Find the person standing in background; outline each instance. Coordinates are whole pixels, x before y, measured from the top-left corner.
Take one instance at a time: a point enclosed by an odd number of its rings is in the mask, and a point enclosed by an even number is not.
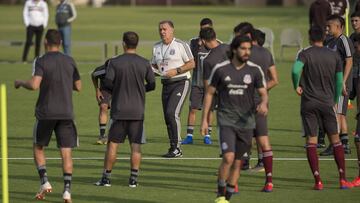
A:
[[[39,56],[40,54],[40,50],[41,40],[43,33],[45,27],[46,29],[48,22],[48,15],[49,17],[47,3],[43,0],[27,0],[24,7],[23,12],[23,17],[24,23],[26,27],[26,40],[23,52],[22,58],[22,62],[26,62],[27,61],[27,57],[30,47],[32,44],[32,40],[34,33],[35,35],[35,58]]]
[[[56,9],[56,12],[55,21],[57,25],[58,29],[61,34],[62,39],[62,43],[63,49],[65,54],[70,55],[71,55],[71,23],[76,19],[77,15],[75,7],[70,1],[71,0],[60,0],[60,2]]]
[[[313,26],[317,25],[319,26],[325,30],[326,28],[326,18],[332,14],[332,8],[328,1],[326,0],[316,0],[311,4],[309,12],[309,19],[310,27]]]

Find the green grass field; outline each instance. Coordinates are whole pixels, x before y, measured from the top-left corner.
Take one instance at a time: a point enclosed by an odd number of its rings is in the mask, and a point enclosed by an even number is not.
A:
[[[98,133],[97,119],[98,109],[89,73],[101,62],[101,49],[97,47],[73,47],[74,58],[79,61],[78,67],[81,73],[83,82],[83,91],[74,96],[76,118],[81,146],[74,151],[73,156],[80,159],[74,161],[72,195],[74,203],[99,202],[149,203],[161,203],[170,202],[187,203],[194,202],[199,203],[212,202],[215,197],[216,181],[215,173],[221,160],[201,159],[196,158],[217,158],[219,153],[216,131],[213,136],[215,143],[205,147],[199,134],[198,125],[195,131],[195,145],[183,147],[184,157],[194,159],[182,159],[166,160],[159,158],[168,148],[166,130],[163,119],[160,99],[161,85],[159,81],[156,91],[147,94],[146,115],[145,125],[148,143],[143,146],[143,157],[156,159],[143,159],[139,180],[140,187],[133,189],[128,188],[127,183],[129,172],[129,148],[127,144],[120,147],[119,158],[112,175],[112,187],[106,188],[92,186],[101,176],[105,146],[94,146]],[[138,32],[141,40],[158,40],[157,23],[163,19],[171,19],[175,22],[176,36],[181,39],[188,40],[198,34],[198,24],[202,17],[212,17],[219,39],[228,42],[233,26],[242,21],[248,21],[259,27],[271,27],[276,35],[275,46],[276,56],[279,56],[279,37],[281,29],[291,27],[301,30],[304,36],[304,46],[307,46],[306,30],[308,25],[307,8],[245,8],[223,7],[176,7],[172,8],[158,7],[107,7],[102,9],[78,8],[78,18],[73,26],[73,41],[120,41],[123,32],[130,30]],[[32,129],[34,122],[34,107],[38,92],[13,89],[13,80],[18,79],[28,79],[31,73],[31,64],[9,63],[5,61],[20,61],[23,47],[12,47],[0,46],[0,82],[8,86],[9,158],[28,158],[9,161],[10,202],[35,202],[33,198],[39,186],[38,176],[32,160]],[[290,161],[274,160],[274,193],[266,194],[260,192],[264,182],[264,174],[243,172],[239,182],[240,194],[233,197],[231,202],[358,202],[360,198],[360,188],[344,191],[338,190],[338,177],[335,162],[331,160],[319,162],[325,187],[321,192],[311,190],[313,179],[306,160]],[[271,91],[269,123],[272,144],[275,158],[306,158],[303,146],[304,140],[301,136],[299,109],[299,99],[293,91],[290,79],[290,69],[297,50],[287,48],[283,62],[276,60],[281,84]],[[22,7],[8,7],[0,6],[0,41],[24,41],[25,34],[22,18]],[[47,196],[45,202],[60,202],[63,184],[62,180],[61,161],[52,159],[47,161],[48,173],[55,192]],[[351,181],[358,173],[356,161],[351,160],[347,162],[347,176]],[[57,158],[59,154],[55,144],[55,138],[46,152],[47,157]],[[139,46],[139,53],[147,58],[151,58],[151,45]],[[350,133],[355,129],[355,110],[351,110],[348,117]],[[182,134],[185,134],[188,109],[186,103],[182,113]],[[54,10],[51,9],[50,27],[54,28],[53,18]],[[352,148],[353,153],[346,158],[352,159],[356,157],[354,148]],[[353,147],[352,136],[350,142]]]

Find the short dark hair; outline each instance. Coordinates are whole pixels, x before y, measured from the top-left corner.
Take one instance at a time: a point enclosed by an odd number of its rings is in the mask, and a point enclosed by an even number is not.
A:
[[[134,49],[137,47],[139,39],[138,34],[134,32],[130,31],[123,33],[123,41],[126,45],[127,48]]]
[[[339,15],[335,14],[333,15],[329,15],[331,16],[327,17],[327,21],[338,21],[340,23],[341,27],[344,27],[345,23],[345,22],[344,18]]]
[[[244,35],[250,33],[251,35],[254,29],[253,25],[251,23],[247,22],[243,22],[234,27],[233,31],[235,32],[233,33],[239,33],[240,35]]]
[[[200,26],[208,25],[212,26],[213,24],[212,20],[209,18],[203,18],[200,22]]]
[[[159,22],[159,26],[163,24],[167,24],[171,27],[174,28],[174,23],[170,20],[164,20]]]
[[[320,42],[324,41],[325,36],[325,32],[324,31],[320,26],[316,25],[312,26],[309,30],[308,35],[309,33],[309,37],[312,42]]]
[[[61,43],[61,35],[59,31],[55,29],[49,29],[46,33],[45,38],[47,42],[48,45],[53,46],[59,46]]]
[[[351,14],[351,18],[356,17],[360,17],[360,11],[356,11]]]
[[[266,34],[260,30],[259,29],[255,29],[253,32],[253,36],[252,34],[253,40],[257,42],[259,46],[263,46],[265,42]]]
[[[210,41],[216,39],[216,33],[213,28],[209,27],[208,27],[201,29],[199,35],[201,40],[202,39],[206,41]]]
[[[231,60],[234,56],[233,53],[233,49],[234,50],[240,47],[242,43],[246,43],[247,42],[251,44],[252,41],[251,40],[248,36],[244,35],[238,35],[240,36],[236,36],[232,41],[230,45],[229,59],[230,58]]]

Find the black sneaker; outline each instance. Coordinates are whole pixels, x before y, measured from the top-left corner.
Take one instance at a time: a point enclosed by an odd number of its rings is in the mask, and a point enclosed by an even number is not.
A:
[[[137,180],[132,178],[129,178],[129,187],[132,188],[136,188],[138,185]]]
[[[343,144],[344,149],[344,153],[347,154],[351,154],[350,144],[349,146],[349,144],[345,144],[344,146]]]
[[[110,179],[106,178],[101,178],[99,181],[94,184],[94,185],[98,186],[102,186],[109,187],[111,186]]]
[[[165,154],[161,157],[170,158],[182,157],[182,152],[180,148],[176,148],[174,149],[170,148],[168,152],[168,153]]]
[[[250,157],[249,157],[245,159],[244,158],[241,170],[245,170],[243,171],[248,170],[250,169]]]
[[[317,148],[326,148],[326,147],[325,143],[318,143],[317,146]]]
[[[320,153],[320,156],[329,156],[333,155],[333,146],[330,144],[325,150]]]

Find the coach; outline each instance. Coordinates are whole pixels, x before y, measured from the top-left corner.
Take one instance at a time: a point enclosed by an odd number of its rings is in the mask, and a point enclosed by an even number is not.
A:
[[[170,142],[170,147],[167,153],[162,156],[168,158],[173,158],[182,156],[182,152],[179,144],[181,140],[180,132],[181,134],[180,113],[189,89],[189,80],[191,76],[189,71],[195,67],[195,63],[189,46],[184,42],[174,37],[174,25],[172,21],[166,20],[159,23],[159,34],[161,38],[161,41],[155,44],[153,48],[153,55],[151,63],[152,63],[153,67],[159,71],[161,76],[161,81],[163,85],[162,94],[162,99],[163,111],[168,133],[168,135]]]

